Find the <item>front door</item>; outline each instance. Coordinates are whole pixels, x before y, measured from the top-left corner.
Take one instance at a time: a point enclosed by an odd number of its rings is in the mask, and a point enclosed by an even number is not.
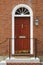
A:
[[[15,35],[15,53],[30,53],[30,17],[15,17],[15,33],[14,31]]]

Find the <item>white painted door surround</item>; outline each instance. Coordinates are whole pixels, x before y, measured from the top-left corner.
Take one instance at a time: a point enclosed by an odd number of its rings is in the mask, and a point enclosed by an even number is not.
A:
[[[15,23],[14,25],[15,21],[15,17],[30,17],[30,39],[31,37],[30,42],[30,54],[33,54],[33,12],[31,8],[32,7],[27,6],[29,5],[24,4],[20,4],[18,5],[17,5],[13,8],[12,13],[12,52],[13,56],[15,53],[14,46],[15,48],[14,43],[15,45],[14,40],[15,35],[14,33],[14,29]],[[21,7],[25,7],[27,9],[29,9],[27,10],[31,13],[28,15],[23,15],[25,14],[17,15],[15,13],[18,8],[20,8]]]

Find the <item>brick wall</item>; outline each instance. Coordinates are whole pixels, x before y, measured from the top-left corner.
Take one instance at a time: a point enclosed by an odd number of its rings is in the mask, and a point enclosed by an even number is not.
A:
[[[7,65],[40,65],[40,63],[7,63]]]
[[[42,50],[43,52],[43,0],[31,0],[33,1],[25,0],[18,0],[20,1],[16,0],[0,0],[0,43],[6,39],[7,38],[11,38],[12,34],[12,10],[16,5],[21,4],[26,4],[30,6],[32,8],[33,12],[33,21],[35,24],[34,20],[36,17],[37,15],[39,19],[39,25],[37,26],[36,27],[34,23],[33,27],[34,26],[33,34],[34,32],[34,37],[38,39],[37,47],[38,51],[37,54],[39,55],[43,55]],[[4,44],[4,43],[3,42],[3,44]],[[7,42],[7,44],[8,44],[8,43]],[[1,49],[1,46],[0,48]],[[8,49],[8,48],[7,47],[7,49]],[[4,50],[5,50],[5,49],[4,48]],[[1,50],[0,51],[1,53]],[[41,51],[41,52],[40,53],[40,51]],[[7,55],[7,52],[6,53]]]

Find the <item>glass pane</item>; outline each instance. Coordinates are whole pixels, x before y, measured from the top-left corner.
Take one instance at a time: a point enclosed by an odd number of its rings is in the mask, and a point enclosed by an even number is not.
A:
[[[29,15],[31,13],[28,11],[29,10],[24,7],[20,7],[20,8],[16,10],[15,14],[17,15],[21,15],[23,13],[25,15]]]

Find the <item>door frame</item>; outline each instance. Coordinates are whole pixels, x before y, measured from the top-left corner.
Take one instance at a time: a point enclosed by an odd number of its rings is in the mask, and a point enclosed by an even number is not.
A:
[[[14,24],[15,20],[15,17],[30,17],[30,39],[31,37],[30,42],[30,54],[33,54],[33,12],[31,8],[32,7],[27,6],[29,5],[24,4],[20,4],[18,5],[17,5],[13,8],[12,13],[12,52],[13,56],[15,53],[14,46],[15,48],[14,44],[15,46],[14,41],[15,34],[14,32],[14,28],[15,22]],[[22,15],[24,14],[19,15],[15,15],[16,10],[21,7],[24,7],[28,9],[30,13],[29,15]]]

